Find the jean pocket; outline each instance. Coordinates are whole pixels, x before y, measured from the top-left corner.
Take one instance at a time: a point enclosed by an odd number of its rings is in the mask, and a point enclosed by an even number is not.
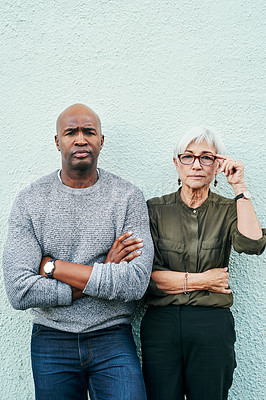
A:
[[[33,338],[34,337],[41,333],[44,327],[43,325],[39,324],[33,324],[32,333],[31,337]]]

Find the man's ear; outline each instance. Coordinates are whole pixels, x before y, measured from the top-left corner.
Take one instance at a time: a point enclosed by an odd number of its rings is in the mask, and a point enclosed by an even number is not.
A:
[[[101,151],[104,143],[104,135],[101,134],[101,142],[100,149]]]
[[[59,151],[60,151],[59,142],[58,135],[55,135],[54,140],[55,138],[55,143],[58,150]]]

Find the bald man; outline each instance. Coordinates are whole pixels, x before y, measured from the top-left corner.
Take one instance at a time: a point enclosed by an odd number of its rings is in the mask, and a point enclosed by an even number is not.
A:
[[[153,257],[153,249],[145,200],[140,190],[128,182],[97,167],[98,158],[104,143],[100,119],[94,111],[82,104],[75,104],[62,111],[57,120],[55,142],[62,159],[62,169],[40,179],[19,193],[12,208],[9,224],[9,232],[3,258],[4,274],[7,294],[11,304],[15,309],[23,310],[31,308],[33,316],[31,354],[36,400],[86,400],[88,391],[91,399],[136,400],[146,399],[141,369],[132,335],[130,322],[138,299],[142,297],[148,285]]]

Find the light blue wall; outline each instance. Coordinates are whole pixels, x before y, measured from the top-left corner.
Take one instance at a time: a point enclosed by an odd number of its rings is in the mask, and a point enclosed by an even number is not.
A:
[[[265,223],[265,157],[265,113],[265,81],[263,71],[265,0],[163,0],[137,0],[133,1],[111,0],[62,0],[3,0],[0,5],[0,78],[1,96],[0,100],[1,196],[0,201],[1,253],[7,232],[7,218],[16,193],[33,180],[59,167],[60,159],[53,142],[56,116],[67,106],[76,102],[86,103],[98,112],[102,119],[106,141],[100,160],[100,166],[129,179],[143,189],[146,198],[175,190],[177,178],[171,158],[173,146],[179,133],[194,125],[211,126],[223,135],[229,154],[245,162],[247,184],[254,197],[253,202],[261,223]],[[233,252],[231,263],[231,282],[235,295],[234,311],[237,333],[237,368],[230,398],[237,400],[262,399],[265,371],[263,361],[263,257],[239,255]],[[8,303],[3,286],[1,286],[1,378],[0,395],[2,400],[29,400],[33,398],[33,387],[30,366],[30,312],[13,311]],[[234,197],[223,176],[219,177],[218,193]]]

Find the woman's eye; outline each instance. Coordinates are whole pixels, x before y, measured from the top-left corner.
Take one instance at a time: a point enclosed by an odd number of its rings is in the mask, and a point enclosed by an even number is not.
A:
[[[213,159],[213,157],[211,156],[204,155],[206,156],[201,156],[201,159],[209,161],[212,161]]]
[[[184,155],[183,154],[182,159],[186,160],[190,160],[194,158],[193,157],[192,155]]]

